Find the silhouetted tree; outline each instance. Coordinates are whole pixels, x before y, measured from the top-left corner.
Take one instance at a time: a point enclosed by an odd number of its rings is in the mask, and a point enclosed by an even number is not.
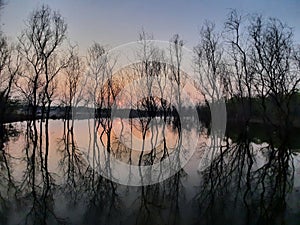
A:
[[[26,23],[26,29],[24,30],[19,38],[19,50],[22,56],[26,60],[24,63],[22,74],[23,79],[19,81],[19,87],[28,102],[32,107],[32,114],[34,118],[36,118],[37,108],[41,103],[42,107],[42,111],[46,113],[46,117],[49,118],[51,104],[53,100],[54,92],[57,86],[56,78],[62,68],[66,66],[66,62],[63,61],[61,57],[62,52],[59,52],[59,48],[62,44],[66,37],[67,26],[61,15],[57,12],[52,10],[47,6],[44,5],[40,8],[33,11]]]
[[[249,33],[251,40],[251,66],[255,74],[254,82],[255,92],[261,100],[262,107],[264,114],[264,121],[278,128],[279,138],[284,139],[288,139],[288,131],[291,125],[291,100],[299,90],[300,77],[298,71],[294,69],[297,65],[293,57],[294,47],[292,36],[293,36],[292,29],[277,19],[271,18],[265,21],[262,16],[257,16],[252,19]]]

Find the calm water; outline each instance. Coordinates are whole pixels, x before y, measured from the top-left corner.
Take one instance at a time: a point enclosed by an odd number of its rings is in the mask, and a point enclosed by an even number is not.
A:
[[[214,158],[207,164],[203,164],[203,159],[208,157],[207,151],[214,141],[205,127],[195,128],[193,121],[187,122],[179,129],[172,122],[164,124],[159,118],[149,121],[118,119],[113,121],[103,120],[99,123],[92,120],[79,120],[73,121],[49,120],[48,133],[43,122],[41,135],[39,122],[33,123],[21,122],[6,125],[1,140],[1,153],[0,157],[1,169],[0,224],[300,224],[300,159],[297,148],[289,148],[290,144],[280,145],[259,141],[255,142],[247,137],[234,138],[226,137],[219,144]],[[111,160],[108,155],[127,165],[151,165],[167,159],[178,152],[183,152],[188,159],[192,147],[195,151],[185,166],[169,178],[157,184],[136,187],[116,183],[100,175],[102,168],[99,159]],[[120,176],[127,177],[126,171],[119,171]],[[106,165],[105,169],[115,169]]]

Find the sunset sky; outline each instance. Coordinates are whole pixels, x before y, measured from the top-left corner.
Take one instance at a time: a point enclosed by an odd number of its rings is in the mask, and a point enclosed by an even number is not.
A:
[[[71,41],[77,43],[80,47],[81,52],[85,52],[86,48],[96,41],[110,48],[118,45],[137,40],[139,32],[143,29],[147,32],[152,33],[156,39],[163,40],[169,40],[172,35],[176,33],[180,34],[184,40],[188,49],[196,45],[199,38],[199,31],[202,24],[207,19],[215,22],[218,28],[222,28],[227,14],[230,9],[234,8],[244,13],[260,13],[266,16],[276,17],[285,22],[294,29],[296,42],[300,44],[300,1],[296,0],[276,1],[264,1],[260,0],[246,1],[231,0],[229,1],[213,1],[209,0],[191,1],[181,1],[177,0],[167,1],[145,1],[137,0],[125,1],[117,0],[107,1],[86,0],[88,1],[72,0],[54,0],[50,1],[42,0],[5,0],[6,4],[1,14],[1,28],[10,38],[14,39],[24,27],[24,22],[32,10],[44,3],[48,4],[53,10],[59,10],[65,19],[68,25],[68,34]]]

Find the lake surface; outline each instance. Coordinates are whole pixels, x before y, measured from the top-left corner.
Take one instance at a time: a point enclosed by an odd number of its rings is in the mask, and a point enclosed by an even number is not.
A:
[[[87,120],[64,121],[60,120],[49,120],[49,128],[39,122],[19,122],[5,125],[2,132],[0,163],[0,224],[212,224],[299,224],[300,218],[300,158],[297,147],[286,143],[280,145],[266,142],[258,136],[254,139],[243,135],[226,136],[222,141],[214,139],[208,128],[197,124],[192,119],[179,128],[174,121],[167,121],[157,118],[151,120],[141,119],[101,119],[101,121]],[[113,164],[114,160],[121,163],[123,169],[119,169],[118,164]],[[145,171],[133,170],[144,166]],[[167,167],[161,167],[161,162],[166,162]],[[157,165],[159,171],[152,169]],[[213,157],[210,151],[215,151]]]

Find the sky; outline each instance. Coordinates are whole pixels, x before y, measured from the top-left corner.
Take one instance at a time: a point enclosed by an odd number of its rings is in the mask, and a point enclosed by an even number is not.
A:
[[[19,35],[24,26],[24,22],[32,11],[43,4],[47,4],[53,9],[59,11],[65,19],[68,25],[68,36],[73,43],[77,43],[80,47],[80,51],[83,52],[94,42],[98,42],[103,45],[112,48],[128,42],[137,41],[139,32],[143,29],[147,32],[153,34],[155,39],[167,41],[176,33],[180,34],[189,49],[196,45],[199,39],[199,32],[205,20],[209,20],[215,22],[218,29],[222,28],[227,14],[229,13],[230,9],[236,9],[243,13],[258,13],[268,17],[275,17],[280,19],[294,29],[296,43],[300,43],[300,0],[275,0],[271,1],[261,0],[244,1],[234,0],[227,1],[201,0],[196,1],[186,0],[158,1],[160,0],[130,0],[126,1],[118,0],[47,0],[4,0],[6,4],[1,13],[1,28],[9,38],[14,39]]]

